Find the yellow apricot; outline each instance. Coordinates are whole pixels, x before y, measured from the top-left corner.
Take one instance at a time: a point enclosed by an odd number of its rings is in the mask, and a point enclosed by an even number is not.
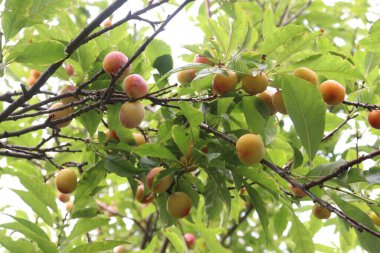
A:
[[[160,172],[164,170],[164,168],[162,167],[155,167],[148,172],[145,183],[149,190],[150,190],[155,193],[162,193],[169,189],[172,184],[174,181],[173,177],[170,175],[171,176],[166,176],[161,179],[156,183],[154,189],[153,187],[154,181],[156,177]]]
[[[192,205],[192,201],[189,195],[183,192],[174,192],[168,197],[167,204],[167,210],[169,214],[173,217],[178,218],[182,218],[186,217],[189,213],[191,209]]]
[[[213,89],[217,94],[222,95],[226,94],[235,90],[236,87],[238,82],[238,78],[235,72],[231,71],[227,71],[227,75],[220,74],[216,74],[214,77],[212,84]]]
[[[287,114],[287,110],[284,103],[282,92],[279,90],[277,91],[272,96],[272,102],[275,109],[282,114]]]
[[[196,72],[195,69],[184,69],[186,70],[179,71],[177,74],[177,81],[182,84],[186,83],[190,83],[196,76]]]
[[[236,148],[237,154],[241,162],[245,163],[246,164],[254,164],[259,162],[263,159],[265,155],[265,151],[264,144],[261,137],[259,135],[253,134],[246,134],[242,136],[241,136],[236,143]]]
[[[270,112],[270,115],[274,115],[277,112],[273,104],[272,97],[272,95],[267,91],[265,91],[256,95],[259,99],[266,103],[267,106]]]
[[[64,118],[68,116],[74,112],[72,108],[69,107],[58,111],[51,112],[49,115],[49,116],[53,121],[58,120],[62,118]],[[49,110],[52,110],[57,109],[65,105],[61,102],[57,102],[50,107]],[[61,128],[66,126],[70,124],[71,120],[72,119],[70,119],[66,121],[55,125],[56,127]]]
[[[380,218],[375,212],[371,212],[369,215],[371,219],[376,226],[380,226]]]
[[[244,91],[251,95],[255,95],[257,94],[265,91],[267,87],[268,83],[268,78],[265,73],[258,73],[258,74],[254,76],[252,75],[244,75],[244,77],[242,79],[242,87]]]
[[[77,184],[77,177],[74,171],[69,169],[61,169],[56,176],[55,183],[56,181],[56,186],[59,192],[67,194],[71,193],[74,191],[75,191]]]
[[[146,143],[146,141],[144,137],[141,133],[133,133],[133,138],[137,146],[138,146],[142,145]]]
[[[316,73],[310,69],[305,67],[301,67],[295,70],[294,69],[293,75],[297,77],[305,80],[309,82],[310,82],[316,86],[318,83],[318,77]]]
[[[134,101],[136,102],[127,102],[122,105],[120,109],[119,118],[120,121],[123,126],[127,128],[135,128],[139,126],[142,121],[144,117],[145,112],[144,107],[142,103],[138,101]]]

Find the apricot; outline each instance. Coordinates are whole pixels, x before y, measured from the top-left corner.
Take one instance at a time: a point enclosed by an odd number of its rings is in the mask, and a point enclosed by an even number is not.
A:
[[[318,77],[316,73],[312,70],[308,68],[304,67],[301,67],[293,71],[293,76],[303,79],[309,82],[310,82],[316,86],[317,86],[318,82]]]
[[[319,89],[322,95],[325,102],[329,105],[337,105],[343,102],[344,99],[346,94],[345,88],[339,83],[336,81],[332,80],[328,80],[320,84]]]
[[[287,114],[287,110],[284,103],[282,92],[279,90],[277,90],[272,96],[272,102],[274,107],[276,111],[280,112],[280,113],[285,115]]]
[[[61,192],[59,192],[57,193],[57,197],[61,202],[65,203],[69,201],[70,200],[70,196],[71,195],[67,194]]]
[[[376,226],[380,226],[380,218],[376,213],[372,211],[369,215],[369,216],[373,222]]]
[[[321,219],[326,219],[330,218],[331,214],[331,213],[328,209],[323,206],[316,204],[318,205],[314,205],[312,209],[312,213],[316,218]]]
[[[62,95],[69,92],[75,92],[76,88],[74,85],[69,84],[69,85],[64,86],[61,90],[59,94]],[[68,104],[75,101],[76,101],[80,100],[74,96],[69,96],[71,97],[66,97],[61,99],[61,102],[64,104]]]
[[[120,141],[120,139],[116,133],[115,131],[108,129],[107,128],[104,132],[105,136],[106,134],[107,140],[107,141],[111,139],[112,139],[118,142]]]
[[[37,78],[34,76],[29,76],[28,80],[27,78],[27,83],[30,87],[34,85],[38,78]]]
[[[191,209],[192,205],[192,201],[189,195],[183,192],[174,192],[168,197],[167,204],[167,210],[169,214],[173,217],[178,219],[186,217],[189,213]]]
[[[265,151],[264,144],[261,137],[259,135],[253,134],[246,134],[242,136],[241,136],[236,143],[236,151],[240,161],[246,164],[254,164],[259,162],[263,159],[265,155]]]
[[[156,183],[154,189],[153,186],[156,176],[165,169],[162,167],[156,167],[152,169],[151,169],[146,176],[146,178],[145,183],[149,190],[150,190],[155,193],[162,193],[169,189],[172,184],[174,181],[173,177],[171,175],[167,176],[166,176],[161,179]]]
[[[140,133],[133,133],[133,138],[137,146],[138,146],[142,145],[146,143],[145,137]]]
[[[370,112],[369,111],[368,117],[368,121],[371,126],[376,129],[380,129],[380,110],[374,110]]]
[[[30,75],[31,76],[35,77],[37,80],[41,75],[42,73],[40,71],[36,70],[31,70]]]
[[[113,52],[108,53],[103,60],[103,68],[105,71],[106,72],[112,75],[115,75],[120,69],[122,67],[128,62],[128,57],[124,54],[121,52],[117,51],[113,51]],[[123,75],[127,75],[129,73],[130,67],[129,67],[124,71]]]
[[[70,212],[72,210],[73,206],[73,201],[70,201],[66,203],[65,208],[67,212]]]
[[[68,107],[70,108],[65,108],[61,110],[52,112],[49,115],[50,118],[55,121],[68,116],[74,112],[72,108]],[[65,105],[61,102],[57,102],[50,107],[49,110],[52,110],[57,109]],[[61,128],[66,126],[70,124],[71,120],[72,119],[69,119],[66,121],[55,125],[56,127]]]
[[[242,79],[242,87],[244,91],[251,95],[256,95],[256,94],[264,92],[266,90],[268,83],[268,78],[265,73],[258,73],[258,74],[254,76],[252,75],[244,75]]]
[[[235,90],[236,87],[238,82],[238,78],[235,72],[231,71],[229,71],[228,70],[227,75],[219,74],[217,74],[215,75],[212,83],[213,89],[217,94],[222,95],[226,94]]]
[[[135,128],[139,126],[142,121],[144,117],[144,108],[143,104],[138,101],[134,101],[136,102],[127,102],[122,105],[120,109],[119,118],[120,121],[123,126],[127,128]]]
[[[270,93],[267,91],[265,91],[256,95],[259,99],[266,103],[267,106],[270,112],[270,115],[274,115],[277,112],[274,106],[272,101],[272,97]]]
[[[189,83],[196,77],[196,73],[195,69],[184,69],[186,70],[179,71],[177,74],[177,80],[180,84]]]
[[[56,186],[59,192],[67,194],[71,193],[74,191],[75,191],[77,184],[77,177],[74,171],[69,169],[63,169],[58,172],[58,173],[55,180]]]
[[[153,202],[156,197],[157,196],[153,193],[149,192],[145,194],[144,193],[144,184],[140,184],[137,189],[136,196],[136,200],[141,203],[143,204],[147,204]]]
[[[112,25],[112,21],[113,20],[110,19],[106,20],[103,24],[104,27],[108,27]]]
[[[194,59],[194,63],[199,63],[206,64],[212,66],[216,65],[213,63],[215,62],[213,62],[208,58],[204,56],[202,56],[198,54],[197,54]]]
[[[290,185],[290,187],[292,190],[295,196],[298,197],[303,198],[301,197],[306,197],[307,195],[303,190],[297,187],[295,187],[292,185]]]
[[[186,244],[189,249],[194,249],[195,245],[196,239],[195,235],[191,233],[185,233],[184,235],[184,239]]]
[[[146,82],[140,75],[136,74],[131,74],[124,79],[123,84],[123,89],[126,94],[131,98],[138,98],[143,97],[148,94],[148,86]]]
[[[68,76],[73,76],[74,74],[74,69],[72,65],[68,63],[65,65],[65,71]]]

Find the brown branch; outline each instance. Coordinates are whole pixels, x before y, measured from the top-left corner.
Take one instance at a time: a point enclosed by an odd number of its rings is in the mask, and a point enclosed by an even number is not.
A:
[[[378,110],[380,109],[380,105],[373,105],[366,103],[362,103],[358,102],[346,101],[346,100],[342,102],[344,104],[353,106],[358,108],[359,107],[364,108],[371,111],[372,110]]]
[[[253,209],[253,208],[252,204],[246,211],[245,209],[245,214],[243,216],[239,217],[238,223],[235,223],[230,229],[229,227],[227,234],[222,237],[221,241],[222,245],[225,245],[226,240],[233,235],[233,234],[238,227],[240,225],[248,218]]]
[[[165,253],[167,248],[169,244],[169,240],[166,236],[163,242],[163,244],[160,250],[160,253]]]
[[[283,26],[286,26],[287,25],[296,19],[301,15],[302,15],[305,10],[311,5],[312,1],[313,0],[308,0],[308,2],[301,7],[297,13],[296,13],[291,17],[283,23]]]

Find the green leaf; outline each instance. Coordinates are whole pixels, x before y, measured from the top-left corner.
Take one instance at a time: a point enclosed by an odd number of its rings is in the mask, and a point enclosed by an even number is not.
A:
[[[316,88],[316,87],[308,82],[298,78],[289,76],[286,76],[281,79],[281,85],[285,106],[293,123],[298,136],[308,155],[311,160],[313,159],[318,149],[318,147],[323,137],[325,123],[325,117],[326,111],[324,102],[321,95]]]
[[[104,240],[106,241],[91,242],[84,244],[78,246],[71,250],[70,253],[88,253],[97,252],[101,251],[110,250],[119,245],[126,244],[126,242],[122,241]]]
[[[165,226],[170,226],[176,223],[176,219],[171,216],[167,211],[166,207],[168,196],[169,195],[165,192],[158,195],[157,199],[156,197],[156,202],[160,215],[160,219],[164,227]]]
[[[0,234],[0,245],[9,250],[10,252],[15,253],[24,253],[26,252],[31,253],[35,253],[36,251],[35,247],[34,247],[33,243],[23,238],[21,238],[15,241],[9,236],[4,234]]]
[[[295,247],[293,252],[296,253],[303,253],[308,252],[312,253],[315,252],[315,247],[311,236],[309,232],[302,222],[300,221],[295,213],[293,213],[292,216],[292,226],[290,230],[289,234],[293,240]]]
[[[164,75],[172,69],[173,69],[173,59],[171,55],[165,54],[167,55],[162,55],[156,58],[153,64],[153,67],[157,69],[160,74],[161,75],[163,76]]]
[[[163,231],[165,235],[169,240],[172,245],[176,251],[177,252],[183,253],[187,252],[186,250],[186,246],[184,242],[183,238],[180,237],[179,234],[180,231],[175,232],[175,227],[171,227],[169,228],[163,230]]]
[[[215,219],[220,218],[222,210],[223,210],[223,199],[218,189],[218,185],[214,178],[213,177],[209,177],[204,191],[205,205],[206,216],[208,221],[217,220]]]
[[[70,240],[80,235],[82,235],[94,229],[99,227],[108,225],[110,219],[108,218],[94,217],[96,218],[83,218],[81,219],[77,222],[72,230],[72,231],[68,237],[69,241]]]
[[[75,218],[75,212],[84,208],[85,208],[92,198],[93,196],[93,192],[101,181],[105,178],[105,171],[104,167],[103,162],[99,162],[92,167],[86,170],[82,175],[75,192],[75,198],[73,206],[73,218]]]
[[[101,122],[102,116],[100,113],[94,110],[92,110],[80,115],[78,118],[81,123],[86,129],[89,133],[92,138],[97,129],[100,122]]]
[[[309,177],[313,177],[313,179],[317,177],[322,177],[327,175],[331,173],[339,167],[343,165],[346,161],[342,159],[341,160],[328,164],[326,164],[320,165],[308,172],[307,176]]]
[[[188,121],[191,127],[194,128],[198,128],[198,126],[202,123],[203,119],[203,116],[201,111],[193,107],[190,103],[186,102],[181,102],[179,105],[182,112]]]
[[[250,130],[254,133],[258,134],[262,136],[265,136],[264,132],[264,128],[266,123],[265,119],[258,109],[259,105],[258,103],[259,99],[257,97],[253,96],[247,96],[249,97],[244,97],[242,101],[243,111],[249,130]]]
[[[96,60],[99,54],[99,49],[95,41],[89,41],[89,42],[81,46],[76,52],[80,64],[82,68],[82,69],[87,70],[88,68],[88,66],[92,65]]]
[[[176,156],[169,150],[163,146],[159,144],[153,143],[148,143],[137,147],[134,151],[135,153],[141,156],[145,156],[158,158],[165,159],[173,160],[177,160]]]
[[[287,207],[283,206],[282,206],[279,211],[279,212],[276,213],[273,218],[273,223],[276,234],[280,237],[282,237],[282,235],[286,228],[288,224],[289,211],[288,211]]]
[[[269,220],[265,205],[259,193],[252,187],[244,181],[244,185],[247,190],[247,191],[255,209],[258,214],[261,224],[266,236],[267,241],[269,241],[271,237],[268,230]]]
[[[128,177],[132,176],[132,177],[137,174],[141,173],[145,171],[144,169],[135,167],[131,162],[127,160],[120,157],[114,156],[108,156],[102,161],[104,161],[104,165],[105,169],[118,175],[119,176],[124,177]]]
[[[33,193],[25,191],[13,189],[10,190],[14,191],[27,205],[29,205],[33,211],[45,221],[48,225],[52,227],[53,225],[53,219],[46,206],[44,203],[40,201],[40,199],[36,197]]]
[[[25,27],[28,21],[29,10],[32,5],[32,0],[6,0],[5,7],[2,16],[1,23],[6,40],[8,40],[14,36],[24,27]]]
[[[189,139],[187,131],[188,130],[178,125],[174,125],[172,128],[172,136],[174,141],[184,156],[187,156],[189,147]]]
[[[228,253],[231,252],[231,251],[224,248],[219,241],[216,236],[216,233],[214,232],[209,228],[204,225],[207,225],[200,222],[198,220],[195,225],[197,230],[200,234],[201,236],[204,240],[208,249],[208,252]]]
[[[41,23],[46,19],[48,19],[56,17],[57,15],[62,9],[70,4],[71,3],[65,0],[33,0],[33,4],[31,9],[29,10],[29,14],[28,21],[30,24]]]
[[[330,194],[330,196],[339,207],[345,214],[359,222],[372,230],[377,231],[370,217],[359,208],[341,199],[339,196]],[[378,252],[379,239],[369,233],[365,231],[361,231],[354,229],[357,235],[360,243],[362,247],[370,253],[374,253]]]
[[[274,29],[273,32],[269,33],[268,35],[263,42],[261,52],[266,55],[268,56],[272,53],[278,48],[294,37],[302,34],[308,32],[308,29],[303,26],[295,25],[288,25],[286,26]]]
[[[7,61],[13,61],[26,64],[36,65],[40,65],[45,66],[56,62],[60,60],[65,57],[64,49],[65,49],[64,44],[54,40],[45,40],[43,41],[37,41],[26,45],[22,45],[18,48],[17,45],[13,51],[12,49],[10,54],[7,58]]]

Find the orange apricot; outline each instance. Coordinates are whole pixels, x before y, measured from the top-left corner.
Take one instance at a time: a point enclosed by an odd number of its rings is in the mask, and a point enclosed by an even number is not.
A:
[[[136,74],[131,74],[124,79],[123,84],[123,89],[126,94],[131,98],[139,98],[144,96],[148,94],[148,86],[146,82],[140,75]]]
[[[261,137],[259,135],[253,134],[246,134],[242,136],[241,136],[236,143],[236,151],[240,161],[246,164],[254,164],[259,162],[263,159],[265,155],[265,151],[264,144]]]
[[[138,101],[134,101],[136,102],[127,102],[125,103],[121,106],[119,115],[119,119],[122,125],[127,128],[135,128],[139,126],[143,119],[145,114],[144,107],[142,103]]]
[[[345,88],[339,83],[336,81],[332,80],[328,80],[320,84],[319,89],[322,95],[325,102],[329,105],[337,105],[343,102],[344,99],[346,94]]]
[[[256,94],[264,92],[266,90],[268,83],[268,78],[265,73],[258,73],[258,74],[254,76],[252,75],[244,75],[242,79],[242,87],[244,91],[251,95],[256,95]]]
[[[219,74],[215,75],[212,83],[213,89],[216,93],[220,95],[224,95],[235,90],[236,87],[238,82],[238,78],[235,72],[231,71],[227,71],[227,75]]]

